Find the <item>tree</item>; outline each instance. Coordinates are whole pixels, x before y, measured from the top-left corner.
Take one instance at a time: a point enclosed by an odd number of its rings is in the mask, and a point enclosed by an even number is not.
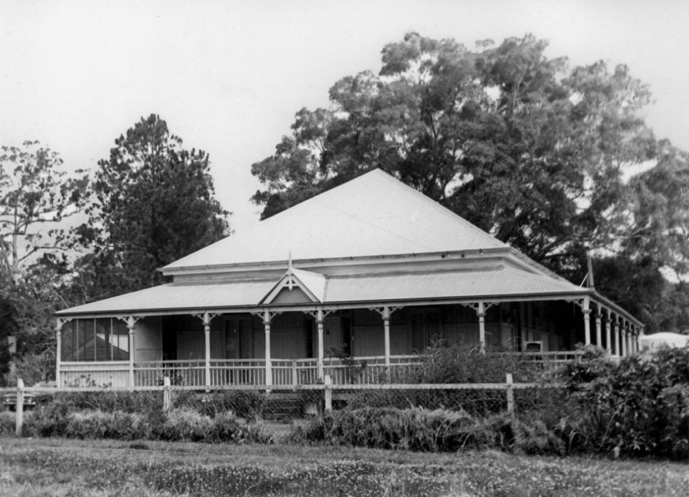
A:
[[[69,250],[64,231],[60,224],[64,218],[76,214],[83,205],[85,200],[82,194],[88,181],[85,175],[78,177],[69,177],[58,154],[36,142],[26,141],[21,147],[5,146],[1,147],[0,164],[0,273],[4,279],[16,284],[21,277],[23,266],[35,259],[36,255],[45,250]],[[77,171],[78,176],[84,171]]]
[[[604,62],[570,69],[565,58],[549,59],[543,55],[548,43],[530,36],[508,39],[496,47],[484,41],[473,52],[452,40],[433,40],[410,32],[401,42],[388,44],[383,50],[380,75],[365,72],[339,80],[330,90],[331,109],[299,110],[290,136],[283,138],[272,156],[252,165],[252,172],[265,187],[252,197],[256,203],[265,205],[264,218],[371,169],[380,167],[487,231],[554,270],[567,274],[576,272],[583,252],[616,244],[618,224],[627,212],[623,170],[655,156],[655,139],[639,115],[651,96],[646,86],[631,76],[627,67],[621,65],[610,71]]]
[[[78,274],[74,281],[84,300],[91,300],[159,284],[163,280],[157,269],[224,237],[228,229],[225,212],[214,197],[214,187],[209,171],[209,156],[202,151],[184,149],[180,138],[171,134],[166,123],[155,114],[139,122],[116,140],[108,160],[99,161],[92,189],[94,202],[87,210],[89,221],[75,230],[80,242],[94,250],[79,261]]]
[[[47,358],[54,357],[54,346],[52,312],[55,308],[53,294],[56,280],[47,280],[47,274],[37,269],[38,261],[49,253],[52,260],[65,259],[65,254],[71,248],[63,221],[68,217],[77,214],[84,205],[85,199],[82,193],[89,181],[81,170],[69,176],[58,154],[34,141],[28,141],[19,146],[2,146],[0,154],[0,376],[5,374],[11,358],[7,349],[7,337],[14,336],[17,340],[17,356],[36,354]]]
[[[661,141],[659,145],[660,153],[655,166],[631,178],[630,183],[630,223],[622,245],[629,257],[636,258],[643,256],[651,257],[657,266],[667,268],[673,271],[677,279],[681,279],[689,270],[689,154],[674,147],[667,141]]]

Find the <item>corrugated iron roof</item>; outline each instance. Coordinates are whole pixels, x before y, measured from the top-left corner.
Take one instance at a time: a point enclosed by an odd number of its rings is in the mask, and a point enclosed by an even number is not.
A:
[[[388,301],[394,300],[449,298],[474,298],[496,296],[521,296],[551,294],[569,294],[586,293],[586,290],[562,280],[557,280],[511,268],[497,267],[498,268],[455,271],[412,273],[402,274],[332,277],[328,279],[326,302],[348,302],[374,300]]]
[[[373,170],[355,179],[312,198],[259,223],[251,229],[235,234],[169,265],[164,270],[177,270],[192,267],[286,261],[290,252],[295,259],[301,260],[412,254],[497,248],[506,248],[506,245],[424,195],[380,170]]]
[[[569,295],[584,294],[588,291],[567,282],[506,267],[453,271],[371,275],[366,276],[350,275],[327,277],[324,304],[349,303],[357,302],[370,303],[399,300],[422,299],[470,299],[494,296],[521,297],[532,295]],[[59,312],[60,315],[171,311],[190,309],[230,308],[258,306],[267,293],[274,289],[274,281],[240,281],[238,282],[188,285],[170,284],[144,290]]]
[[[167,284],[64,310],[57,313],[58,315],[136,312],[169,311],[177,309],[200,309],[233,306],[239,307],[246,306],[255,306],[274,286],[275,281],[257,281],[253,280],[228,283],[191,284]]]

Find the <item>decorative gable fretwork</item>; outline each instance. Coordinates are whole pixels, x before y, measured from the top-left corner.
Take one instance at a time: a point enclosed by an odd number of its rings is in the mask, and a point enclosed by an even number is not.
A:
[[[325,276],[314,272],[301,270],[293,268],[290,264],[286,272],[274,286],[259,303],[260,305],[293,304],[307,304],[322,303],[326,280]]]

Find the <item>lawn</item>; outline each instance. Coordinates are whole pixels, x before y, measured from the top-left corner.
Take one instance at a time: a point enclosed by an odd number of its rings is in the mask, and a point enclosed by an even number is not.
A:
[[[455,497],[492,496],[685,496],[689,494],[689,466],[680,464],[652,461],[618,461],[598,459],[513,456],[497,452],[477,452],[451,455],[358,449],[339,447],[308,447],[292,445],[212,445],[191,443],[92,441],[57,439],[23,439],[3,436],[0,440],[0,495],[27,496],[120,496],[124,497],[185,495],[190,496],[432,496]]]

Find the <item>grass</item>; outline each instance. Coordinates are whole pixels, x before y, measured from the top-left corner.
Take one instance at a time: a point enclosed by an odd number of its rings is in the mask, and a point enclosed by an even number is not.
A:
[[[529,497],[568,496],[685,496],[689,487],[689,469],[686,465],[654,461],[618,461],[599,459],[514,456],[492,451],[461,454],[430,454],[337,447],[282,445],[217,445],[159,442],[84,441],[61,439],[23,439],[0,436],[0,495],[76,497],[85,496],[217,496],[224,495],[261,496],[409,496],[468,497],[491,496]]]

